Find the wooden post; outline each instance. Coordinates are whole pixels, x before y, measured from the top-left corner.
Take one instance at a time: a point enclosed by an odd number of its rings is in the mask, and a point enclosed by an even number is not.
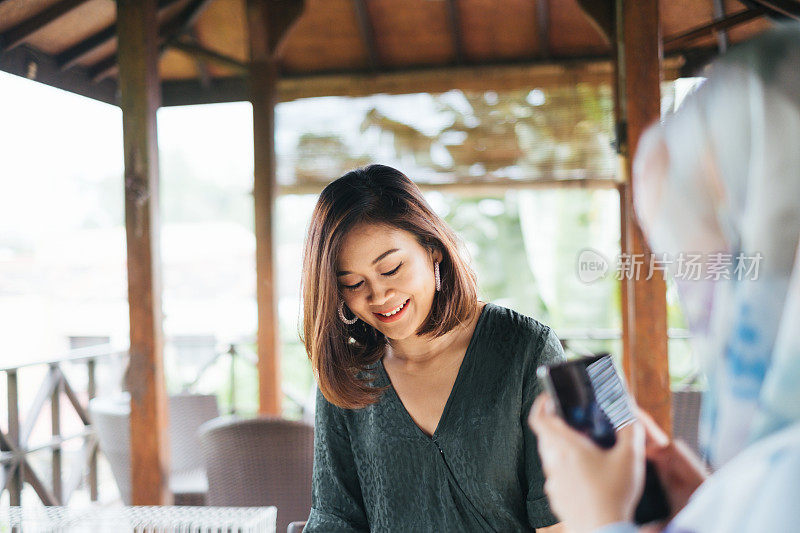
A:
[[[635,262],[638,257],[644,262],[638,275],[635,268],[623,280],[623,335],[625,366],[632,390],[640,406],[651,414],[666,431],[671,432],[671,394],[669,384],[666,294],[665,284],[658,271],[648,280],[650,252],[634,214],[632,199],[631,164],[640,137],[646,127],[660,117],[661,42],[659,22],[658,0],[616,0],[617,101],[616,114],[621,143],[622,169],[625,179],[620,191],[622,230],[622,253]]]
[[[162,505],[171,503],[172,498],[168,488],[169,457],[168,452],[167,412],[162,355],[163,348],[159,243],[158,157],[156,112],[160,104],[160,87],[157,69],[158,48],[157,37],[157,0],[118,0],[117,16],[120,101],[122,110],[125,166],[125,206],[130,327],[130,360],[127,378],[131,399],[130,433],[131,437],[132,501],[134,505]]]
[[[280,341],[278,328],[276,271],[274,257],[274,214],[277,189],[274,140],[277,69],[277,51],[285,34],[302,11],[303,2],[299,0],[247,0],[247,8],[250,48],[249,83],[250,99],[253,109],[254,139],[254,187],[258,323],[257,340],[259,387],[259,413],[277,416],[281,413]]]

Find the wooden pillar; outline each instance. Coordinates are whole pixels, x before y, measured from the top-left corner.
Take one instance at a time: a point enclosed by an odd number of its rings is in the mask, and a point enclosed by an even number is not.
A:
[[[275,204],[277,195],[275,138],[275,115],[278,49],[285,34],[302,11],[303,2],[299,0],[247,0],[247,12],[250,48],[249,83],[250,99],[253,109],[254,141],[254,185],[258,321],[257,340],[259,387],[259,413],[276,416],[281,415],[281,398],[280,345],[277,310],[277,286],[274,253]]]
[[[645,128],[660,117],[661,43],[658,0],[616,0],[616,67],[617,97],[616,114],[621,143],[621,169],[625,179],[620,189],[622,253],[635,263],[639,257],[643,263],[638,274],[634,271],[624,279],[622,292],[624,364],[632,390],[640,406],[651,414],[662,427],[671,432],[671,394],[669,386],[666,298],[665,284],[658,272],[648,281],[649,250],[635,216],[632,203],[631,164],[640,137]]]
[[[131,437],[132,501],[134,505],[159,505],[172,503],[168,487],[169,458],[168,453],[167,412],[162,359],[163,348],[159,243],[159,190],[156,112],[160,104],[160,88],[157,69],[157,0],[117,0],[117,21],[120,99],[122,108],[125,167],[125,206],[130,327],[130,362],[127,377],[131,400],[130,433]]]

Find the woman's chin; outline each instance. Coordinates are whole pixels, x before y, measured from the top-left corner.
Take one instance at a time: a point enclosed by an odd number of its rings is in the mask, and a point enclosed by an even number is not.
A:
[[[412,325],[404,321],[404,323],[398,323],[396,327],[392,327],[394,324],[380,324],[379,331],[388,339],[395,341],[401,341],[415,335],[421,324]]]

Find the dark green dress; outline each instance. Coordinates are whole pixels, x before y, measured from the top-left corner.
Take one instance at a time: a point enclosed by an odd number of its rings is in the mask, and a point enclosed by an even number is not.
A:
[[[544,479],[534,438],[525,421],[533,400],[541,389],[536,377],[537,366],[564,358],[560,342],[547,326],[506,308],[487,303],[482,311],[436,430],[430,438],[413,421],[391,386],[374,405],[353,410],[339,408],[317,395],[312,508],[304,533],[356,531],[393,532],[529,531],[557,523],[543,492]],[[376,386],[391,385],[381,362],[375,366]]]

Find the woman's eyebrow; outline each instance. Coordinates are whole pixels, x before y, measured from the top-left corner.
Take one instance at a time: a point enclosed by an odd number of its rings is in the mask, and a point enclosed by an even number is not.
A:
[[[383,253],[373,260],[372,263],[374,265],[387,256],[395,252],[399,251],[399,249],[395,248],[393,248]]]
[[[398,251],[400,249],[394,248],[384,252],[372,261],[373,265],[377,263],[389,255]],[[348,271],[337,271],[337,277],[343,276],[352,273]]]

